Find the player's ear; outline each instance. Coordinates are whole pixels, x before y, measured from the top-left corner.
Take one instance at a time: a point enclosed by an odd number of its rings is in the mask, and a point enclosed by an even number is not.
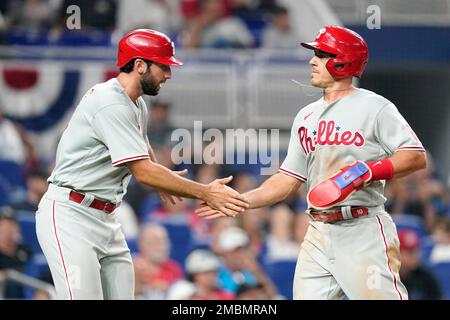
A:
[[[139,75],[143,75],[146,71],[147,67],[147,65],[144,61],[140,59],[136,59],[134,66],[135,70],[137,71]]]

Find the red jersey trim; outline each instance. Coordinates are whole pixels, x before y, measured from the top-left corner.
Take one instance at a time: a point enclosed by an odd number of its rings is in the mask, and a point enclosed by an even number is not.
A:
[[[301,175],[298,174],[288,170],[281,168],[280,167],[278,171],[291,176],[298,179],[303,182],[306,182],[307,180],[306,178]]]
[[[113,167],[114,166],[131,161],[137,160],[140,159],[146,159],[150,158],[148,154],[144,155],[141,155],[130,157],[125,158],[117,160],[113,162],[112,163]]]

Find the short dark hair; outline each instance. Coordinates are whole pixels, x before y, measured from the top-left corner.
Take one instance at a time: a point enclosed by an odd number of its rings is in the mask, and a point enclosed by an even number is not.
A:
[[[171,102],[160,100],[154,100],[151,104],[151,109],[170,109],[171,104],[169,103]]]
[[[152,61],[141,58],[132,58],[127,64],[120,68],[120,72],[129,73],[133,71],[134,67],[134,62],[137,60],[135,59],[140,59],[144,61],[148,66],[150,68]]]
[[[280,5],[277,5],[273,7],[271,11],[272,15],[276,16],[277,15],[285,15],[289,14],[289,12],[287,8]]]
[[[0,207],[0,221],[3,220],[9,220],[17,223],[17,218],[14,211],[11,207],[7,206],[4,206]]]

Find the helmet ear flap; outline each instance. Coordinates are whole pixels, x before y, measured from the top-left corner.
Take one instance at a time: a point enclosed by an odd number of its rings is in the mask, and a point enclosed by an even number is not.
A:
[[[337,58],[330,58],[326,65],[326,67],[329,72],[334,79],[340,79],[344,78],[348,76],[354,76],[352,68],[352,65],[353,61],[344,60],[344,59],[336,57]]]

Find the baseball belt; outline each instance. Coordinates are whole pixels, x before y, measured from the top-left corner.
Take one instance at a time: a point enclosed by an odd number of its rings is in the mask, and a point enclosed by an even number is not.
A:
[[[118,206],[114,203],[113,203],[101,200],[94,198],[88,205],[86,202],[86,206],[100,210],[106,213],[112,213],[115,209]],[[86,195],[76,192],[72,190],[69,195],[69,199],[72,201],[82,204],[84,204],[83,201],[85,199]]]
[[[317,221],[321,221],[325,223],[329,223],[356,218],[367,215],[369,211],[369,209],[365,207],[352,207],[348,206],[346,207],[342,207],[335,210],[331,209],[327,210],[323,210],[307,209],[306,212],[308,214],[312,217],[312,219]]]

